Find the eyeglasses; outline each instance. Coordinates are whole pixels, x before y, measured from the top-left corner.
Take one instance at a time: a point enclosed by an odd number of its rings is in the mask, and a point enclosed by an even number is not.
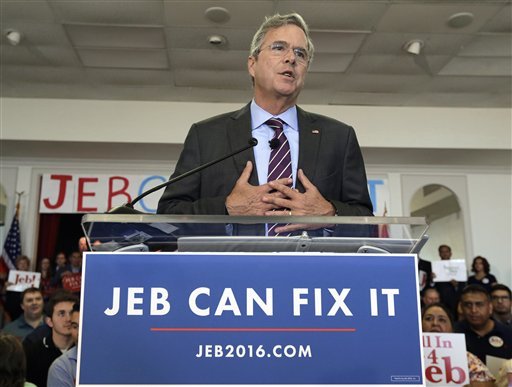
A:
[[[309,56],[305,48],[297,47],[292,47],[287,43],[278,41],[271,44],[262,48],[260,48],[259,53],[264,49],[268,48],[272,56],[279,57],[284,57],[291,49],[293,52],[297,62],[303,65],[308,64],[309,60]]]
[[[510,297],[508,296],[492,296],[492,300],[500,302],[498,301],[505,301],[510,299]]]

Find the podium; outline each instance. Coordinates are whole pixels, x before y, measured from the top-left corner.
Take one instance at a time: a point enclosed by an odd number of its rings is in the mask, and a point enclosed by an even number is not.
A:
[[[82,313],[77,386],[223,385],[407,385],[424,385],[418,294],[417,253],[426,241],[427,224],[423,218],[333,217],[255,217],[87,214],[81,222],[93,251],[85,253],[82,286]],[[289,237],[265,237],[265,225],[277,222],[297,225],[297,232]]]
[[[185,251],[190,252],[227,251],[250,252],[323,252],[346,253],[418,253],[428,239],[427,231],[428,225],[423,217],[316,217],[289,216],[267,217],[240,217],[209,215],[133,215],[85,214],[82,220],[82,227],[92,251]],[[265,237],[265,224],[282,223],[299,226],[291,237]]]

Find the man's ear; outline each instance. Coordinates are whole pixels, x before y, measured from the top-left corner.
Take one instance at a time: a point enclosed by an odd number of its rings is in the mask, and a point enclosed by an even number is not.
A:
[[[256,62],[257,59],[253,56],[249,56],[248,59],[247,65],[249,74],[250,74],[253,79],[254,77],[254,66]]]
[[[45,321],[48,326],[52,328],[53,328],[53,323],[51,318],[47,316],[45,316]]]

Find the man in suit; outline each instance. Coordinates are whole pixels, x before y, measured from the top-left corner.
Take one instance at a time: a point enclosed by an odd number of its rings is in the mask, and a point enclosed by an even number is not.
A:
[[[299,14],[275,15],[266,20],[254,36],[248,61],[248,71],[253,81],[253,100],[241,110],[220,115],[195,124],[191,127],[173,176],[177,176],[202,164],[223,156],[246,145],[251,137],[258,139],[258,144],[253,151],[246,151],[167,187],[159,202],[158,213],[187,214],[210,214],[244,216],[296,215],[319,216],[372,216],[372,205],[368,193],[364,162],[353,128],[333,119],[304,111],[296,105],[314,50],[307,25]],[[279,118],[283,124],[283,131],[290,148],[291,162],[291,175],[284,175],[272,181],[267,180],[274,129],[270,127],[267,120],[273,118]],[[276,232],[286,232],[291,226],[282,225]]]

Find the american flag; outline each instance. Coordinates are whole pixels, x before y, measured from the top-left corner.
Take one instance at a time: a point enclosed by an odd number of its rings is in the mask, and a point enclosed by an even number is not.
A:
[[[14,270],[15,268],[15,261],[18,256],[21,255],[21,245],[19,224],[18,217],[18,212],[17,210],[14,216],[8,233],[5,241],[2,256],[5,263],[9,269]]]

